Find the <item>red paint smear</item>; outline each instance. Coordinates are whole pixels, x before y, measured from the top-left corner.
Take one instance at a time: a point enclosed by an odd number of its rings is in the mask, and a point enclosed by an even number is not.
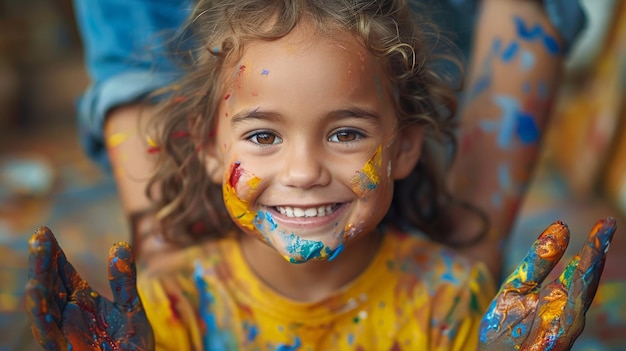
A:
[[[179,96],[172,99],[173,104],[174,103],[181,103],[187,100],[187,98],[183,96]]]
[[[193,223],[191,227],[191,232],[194,234],[199,234],[205,232],[207,229],[207,227],[204,222],[200,221],[196,221],[198,222]]]
[[[238,162],[233,165],[233,167],[231,171],[231,175],[229,181],[229,183],[234,189],[240,178],[243,172],[244,171],[240,168],[241,164]]]
[[[175,131],[170,134],[170,137],[175,138],[180,138],[189,137],[190,135],[191,134],[187,131]]]
[[[149,149],[148,147],[147,153],[149,154],[153,154],[158,153],[162,150],[161,149],[160,147],[151,147]]]
[[[224,98],[224,100],[228,100],[231,96],[231,94],[226,94]]]
[[[93,334],[97,334],[100,338],[99,343],[105,342],[110,346],[112,350],[120,350],[120,349],[113,339],[113,338],[108,335],[106,329],[110,326],[107,322],[102,313],[97,313],[97,311],[93,308],[91,303],[86,303],[81,300],[76,301],[76,303],[83,312],[89,315],[92,320],[96,322],[94,327],[90,327],[89,330]]]
[[[241,74],[245,71],[246,67],[245,65],[240,65],[239,70],[239,74]]]
[[[464,135],[462,139],[460,144],[459,153],[463,155],[470,151],[473,147],[475,143],[483,137],[483,132],[479,127],[475,127],[474,129],[468,132],[468,134]]]
[[[181,320],[181,316],[180,313],[176,307],[177,304],[179,300],[178,296],[167,294],[167,298],[169,302],[170,312],[171,310],[172,315],[175,320]]]
[[[532,114],[539,112],[547,112],[551,111],[553,104],[553,99],[548,99],[542,98],[538,96],[533,95],[523,100],[522,111],[527,113]]]

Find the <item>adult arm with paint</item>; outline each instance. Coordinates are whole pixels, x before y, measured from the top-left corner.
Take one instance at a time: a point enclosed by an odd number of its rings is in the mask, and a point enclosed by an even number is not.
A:
[[[74,0],[76,19],[83,43],[85,62],[91,83],[80,98],[77,111],[80,140],[87,155],[104,169],[111,172],[115,179],[123,211],[130,225],[130,239],[138,259],[151,249],[162,250],[161,242],[154,240],[153,205],[146,193],[146,186],[155,169],[155,161],[150,148],[154,146],[147,137],[146,126],[156,115],[155,101],[145,98],[155,91],[171,84],[180,77],[180,69],[170,58],[173,50],[183,48],[172,45],[172,39],[188,16],[194,1],[190,0],[117,1],[101,0]]]
[[[459,243],[486,231],[486,235],[476,243],[463,248],[464,252],[486,263],[496,278],[500,277],[502,267],[501,246],[512,226],[539,153],[542,136],[549,119],[553,99],[560,82],[564,54],[586,22],[578,1],[544,0],[483,0],[475,29],[467,80],[460,111],[461,124],[457,155],[452,168],[452,194],[462,201],[479,207],[486,215],[486,221],[480,222],[474,214],[459,207],[452,214],[453,232]]]

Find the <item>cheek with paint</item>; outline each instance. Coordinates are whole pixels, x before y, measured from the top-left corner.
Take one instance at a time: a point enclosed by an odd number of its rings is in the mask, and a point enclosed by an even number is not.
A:
[[[253,197],[257,189],[261,179],[255,176],[247,175],[245,171],[241,168],[240,162],[236,162],[231,166],[231,171],[223,183],[223,194],[225,205],[233,220],[241,227],[250,231],[255,231],[255,226],[254,224],[257,213],[250,210],[249,199]]]
[[[382,146],[379,146],[372,157],[367,162],[362,169],[355,174],[350,180],[350,184],[354,193],[361,199],[367,198],[371,192],[377,188],[381,180],[382,160]]]

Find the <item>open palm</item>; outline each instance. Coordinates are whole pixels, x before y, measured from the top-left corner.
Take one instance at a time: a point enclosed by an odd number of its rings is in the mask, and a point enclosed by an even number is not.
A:
[[[482,320],[480,328],[480,349],[488,350],[569,350],[584,328],[586,313],[595,295],[602,272],[608,248],[616,227],[615,219],[605,218],[594,225],[585,244],[571,260],[557,279],[543,286],[542,284],[561,258],[567,247],[569,240],[569,229],[560,221],[549,226],[539,237],[515,271],[506,279]]]
[[[116,243],[109,252],[109,279],[114,299],[110,301],[91,289],[88,283],[80,277],[59,246],[51,231],[43,226],[30,239],[29,281],[26,286],[27,309],[31,322],[33,335],[45,350],[154,350],[153,333],[138,295],[136,287],[136,274],[134,258],[127,243]]]

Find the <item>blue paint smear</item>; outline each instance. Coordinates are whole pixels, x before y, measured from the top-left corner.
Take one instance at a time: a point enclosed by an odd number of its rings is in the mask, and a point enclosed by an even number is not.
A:
[[[496,193],[492,195],[491,201],[494,207],[499,208],[502,206],[502,202],[503,203],[501,194],[497,193]]]
[[[539,141],[540,136],[540,132],[538,127],[532,115],[526,114],[521,114],[518,116],[517,127],[517,134],[520,140],[526,145],[535,143]]]
[[[513,337],[518,338],[521,336],[526,334],[526,325],[522,324],[520,324],[512,328],[511,334]]]
[[[290,262],[294,263],[305,262],[311,259],[320,257],[324,244],[320,241],[311,240],[303,239],[293,233],[286,237],[287,242],[286,245],[286,251],[293,255],[300,256],[300,260],[292,258],[291,257]]]
[[[487,335],[490,330],[497,332],[499,328],[500,320],[502,316],[496,312],[497,301],[495,298],[490,305],[487,311],[483,316],[481,323],[480,330],[480,334],[479,338],[482,343],[487,343],[488,339]]]
[[[339,244],[335,250],[330,250],[330,248],[326,248],[328,256],[328,261],[331,261],[335,259],[344,249],[344,244],[343,242]]]
[[[535,64],[535,57],[533,53],[528,51],[523,51],[521,55],[521,61],[522,69],[523,71],[527,71],[533,68]]]
[[[350,346],[352,346],[354,342],[354,336],[351,332],[348,336],[347,341]]]
[[[265,225],[263,224],[269,224],[269,228],[267,228],[271,231],[275,230],[277,228],[277,224],[273,218],[272,214],[270,212],[266,211],[258,210],[253,221],[254,226],[260,231],[264,231],[265,229]]]
[[[481,127],[486,131],[490,131],[499,130],[496,137],[498,146],[502,149],[506,149],[510,148],[516,125],[516,116],[519,110],[519,103],[515,98],[503,95],[495,95],[494,99],[495,104],[499,107],[502,113],[501,120],[498,122],[485,121],[481,122]]]
[[[558,43],[555,38],[547,35],[543,37],[543,41],[544,45],[549,53],[553,55],[558,55],[561,51]]]
[[[196,262],[194,273],[194,281],[200,297],[199,302],[200,315],[205,324],[207,329],[203,339],[203,347],[205,350],[216,351],[228,351],[227,344],[223,341],[214,315],[211,310],[210,305],[214,302],[214,298],[208,288],[208,285],[203,277],[204,271],[202,265],[198,262]]]
[[[516,16],[513,18],[518,36],[524,40],[533,42],[539,39],[550,55],[557,55],[561,53],[561,49],[556,39],[548,34],[544,32],[543,28],[539,25],[536,25],[531,28],[527,26],[523,19],[519,16]]]
[[[510,175],[510,170],[508,166],[509,165],[503,164],[498,167],[498,178],[499,184],[502,189],[509,189],[512,187],[512,183]]]
[[[491,84],[491,76],[489,75],[484,75],[478,79],[471,89],[469,94],[472,98],[479,95],[483,92],[488,89],[488,88]]]
[[[269,70],[265,69],[263,69],[261,73],[261,75],[269,75]]]
[[[512,61],[515,57],[519,49],[519,43],[515,41],[514,41],[509,44],[509,45],[504,51],[502,54],[502,60],[507,63]]]
[[[538,93],[539,97],[543,99],[547,98],[548,94],[548,88],[546,83],[544,82],[539,82],[538,87]]]
[[[293,345],[279,344],[277,348],[276,347],[276,351],[295,351],[299,349],[301,345],[301,343],[300,338],[296,336],[295,340]]]
[[[255,325],[251,325],[248,330],[247,339],[250,342],[254,341],[254,340],[258,334],[258,329]]]
[[[535,25],[535,26],[531,28],[527,28],[526,24],[522,18],[518,16],[514,16],[514,21],[516,29],[518,36],[525,40],[529,41],[533,41],[538,37],[542,36],[543,31],[539,25]]]
[[[454,276],[452,265],[452,258],[445,254],[442,256],[446,269],[446,271],[441,275],[442,280],[447,281],[453,284],[457,285],[459,284],[459,280]]]

